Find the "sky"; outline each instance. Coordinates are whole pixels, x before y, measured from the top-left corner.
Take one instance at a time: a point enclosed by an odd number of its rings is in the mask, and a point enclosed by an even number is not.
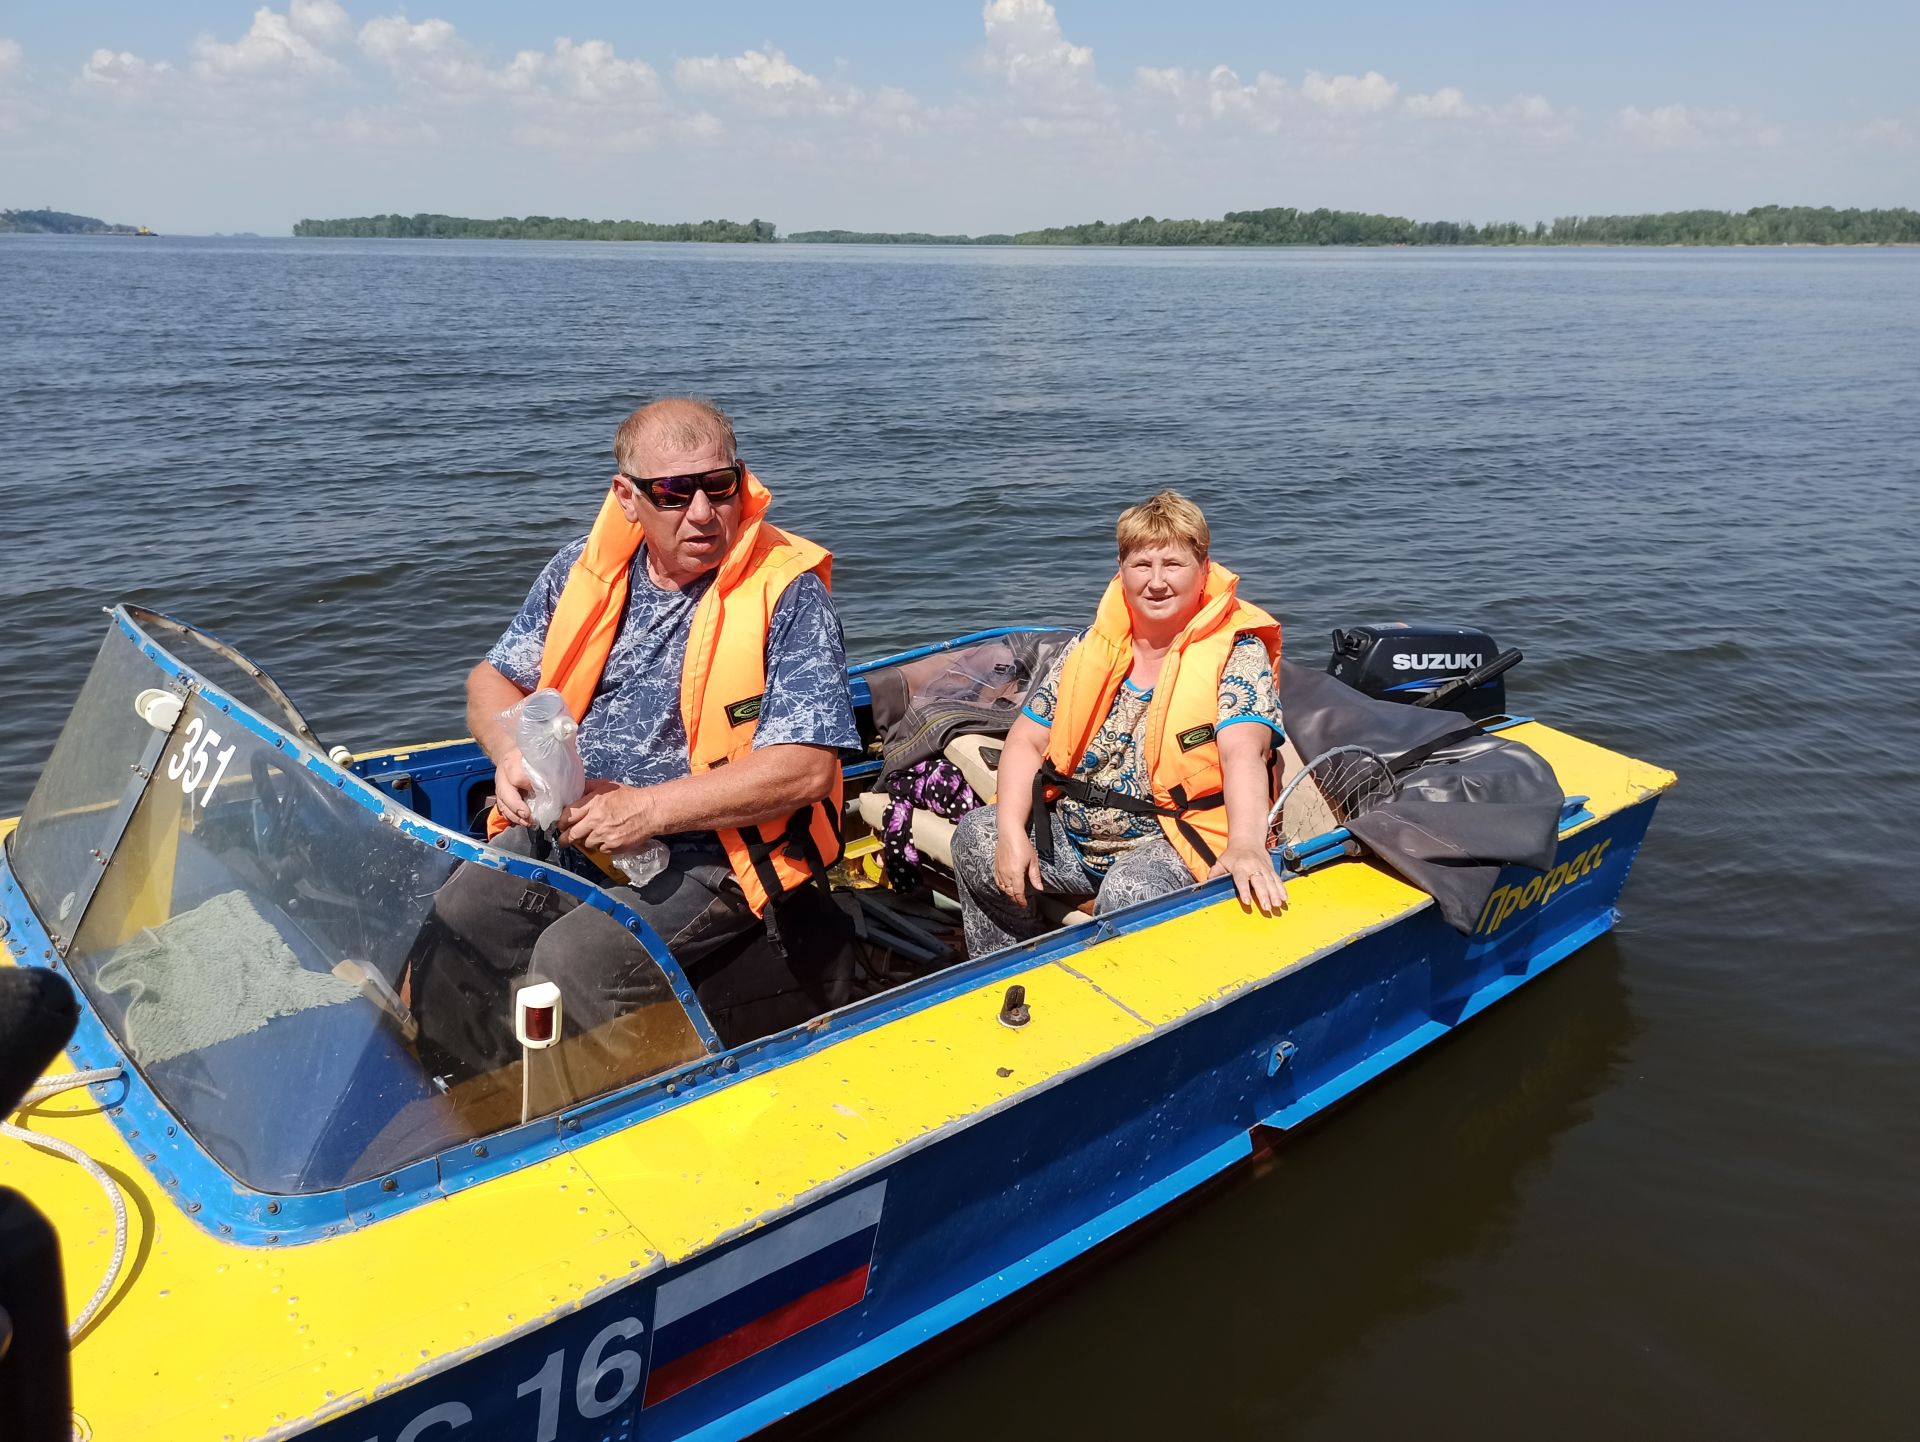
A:
[[[983,233],[1142,215],[1200,217],[1281,204],[1476,221],[1762,204],[1920,205],[1920,3],[1622,0],[1594,6],[1389,0],[1343,6],[1227,0],[1119,4],[1079,0],[824,0],[817,4],[458,0],[173,0],[173,4],[0,0],[0,207],[52,207],[175,233],[286,232],[296,219],[400,211],[484,216],[540,214],[662,221],[763,218],[781,227]]]

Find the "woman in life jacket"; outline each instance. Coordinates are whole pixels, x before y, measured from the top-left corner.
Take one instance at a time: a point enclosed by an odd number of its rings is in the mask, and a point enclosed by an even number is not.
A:
[[[1281,631],[1275,618],[1237,597],[1237,576],[1209,558],[1209,528],[1197,505],[1168,489],[1121,513],[1116,530],[1120,564],[1090,627],[1064,651],[1030,693],[1000,756],[996,804],[967,814],[958,826],[953,846],[970,955],[980,955],[1050,928],[1035,902],[1039,895],[1094,901],[1097,915],[1219,876],[1232,876],[1241,902],[1270,915],[1285,904],[1285,891],[1265,844],[1270,792],[1269,756],[1282,730],[1274,676]]]

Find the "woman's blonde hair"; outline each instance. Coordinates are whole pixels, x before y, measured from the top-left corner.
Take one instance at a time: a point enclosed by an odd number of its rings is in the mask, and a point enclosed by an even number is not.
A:
[[[1121,561],[1136,551],[1157,546],[1183,546],[1191,550],[1198,561],[1204,562],[1209,556],[1210,532],[1203,514],[1197,504],[1176,491],[1166,488],[1148,500],[1125,509],[1118,518],[1115,532]]]

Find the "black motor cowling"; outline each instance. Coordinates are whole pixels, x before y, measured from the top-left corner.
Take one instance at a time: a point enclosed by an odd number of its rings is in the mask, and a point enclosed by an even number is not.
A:
[[[1491,665],[1502,656],[1489,634],[1477,628],[1428,622],[1362,624],[1334,631],[1329,673],[1368,696],[1407,704],[1430,705],[1478,719],[1503,714],[1506,704],[1503,672],[1470,687],[1449,687],[1450,682]]]

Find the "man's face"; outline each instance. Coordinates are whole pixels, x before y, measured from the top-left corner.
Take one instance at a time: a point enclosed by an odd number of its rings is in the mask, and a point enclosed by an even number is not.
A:
[[[664,509],[655,505],[641,489],[622,477],[612,483],[624,514],[643,529],[651,566],[660,577],[682,585],[718,566],[733,542],[739,525],[744,487],[724,501],[716,502],[698,490],[684,509]],[[707,473],[728,465],[734,460],[717,437],[686,449],[660,443],[642,443],[625,459],[626,475],[639,479]]]

